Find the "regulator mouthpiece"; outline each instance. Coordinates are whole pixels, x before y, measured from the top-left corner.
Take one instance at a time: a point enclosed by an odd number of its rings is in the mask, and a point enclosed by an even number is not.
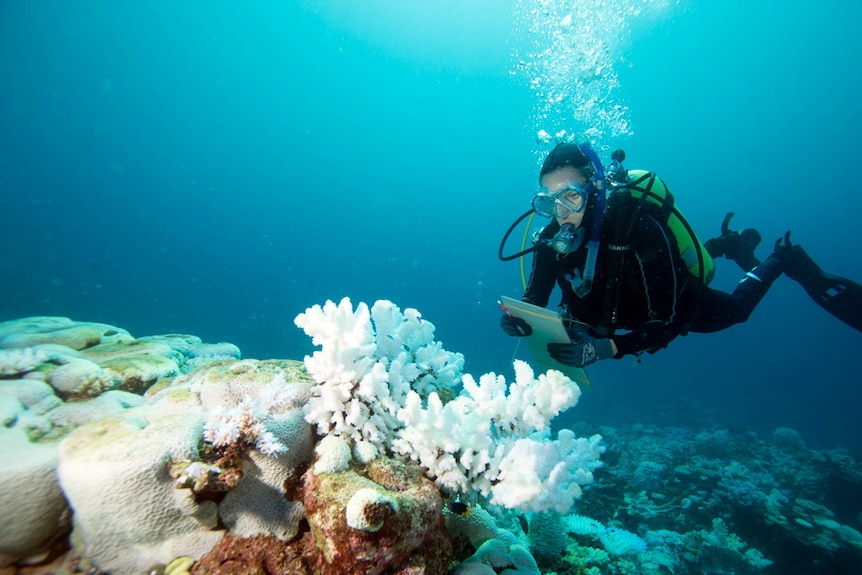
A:
[[[561,226],[559,230],[550,241],[551,247],[561,255],[566,255],[578,249],[582,243],[584,235],[583,228],[575,229],[574,225],[570,223],[566,223]]]

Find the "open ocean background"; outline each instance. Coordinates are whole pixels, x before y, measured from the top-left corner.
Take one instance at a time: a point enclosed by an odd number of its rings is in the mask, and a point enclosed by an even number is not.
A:
[[[592,134],[606,160],[616,146],[628,151],[627,168],[653,169],[668,182],[685,214],[703,240],[716,234],[725,212],[735,211],[734,227],[757,227],[764,236],[761,259],[787,228],[826,271],[862,281],[858,171],[862,128],[859,31],[862,4],[831,0],[821,2],[617,0],[579,2],[494,0],[345,0],[140,2],[3,0],[0,14],[0,321],[36,314],[115,324],[138,336],[177,332],[238,344],[246,358],[301,358],[314,348],[292,319],[311,305],[348,296],[355,302],[387,299],[421,311],[447,349],[465,354],[467,372],[511,374],[515,342],[498,328],[497,297],[523,293],[517,264],[497,261],[502,232],[526,209],[535,190],[538,160],[549,148],[534,141],[538,128]],[[841,445],[862,453],[862,376],[858,373],[862,336],[817,307],[796,283],[782,277],[747,323],[721,333],[684,336],[656,355],[604,362],[588,369],[595,387],[566,418],[602,424],[721,425],[767,433],[777,426],[794,427],[813,448]],[[715,285],[730,291],[741,276],[735,264],[721,260]]]

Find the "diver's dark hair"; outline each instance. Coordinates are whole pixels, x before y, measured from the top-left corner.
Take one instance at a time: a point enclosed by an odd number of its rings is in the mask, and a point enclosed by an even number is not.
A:
[[[548,155],[544,161],[539,174],[540,179],[548,173],[567,165],[571,166],[581,171],[588,178],[593,177],[593,169],[587,157],[575,143],[562,142],[555,146]]]

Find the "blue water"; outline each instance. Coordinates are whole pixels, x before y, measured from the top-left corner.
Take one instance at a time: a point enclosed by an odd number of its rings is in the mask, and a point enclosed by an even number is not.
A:
[[[539,66],[534,47],[549,38],[547,28],[530,33],[528,17],[566,3],[501,0],[395,1],[126,2],[5,0],[0,7],[0,320],[33,315],[59,315],[122,326],[137,336],[178,331],[238,344],[247,358],[302,357],[314,349],[292,319],[310,305],[350,295],[354,302],[384,299],[422,311],[447,349],[465,353],[468,372],[510,372],[515,343],[498,329],[497,296],[522,293],[517,264],[496,260],[501,233],[526,209],[535,190],[539,128],[583,133],[599,127],[601,151],[625,147],[629,166],[655,170],[670,184],[685,214],[704,240],[715,233],[725,212],[734,210],[738,227],[758,227],[765,239],[760,258],[787,228],[826,270],[862,281],[857,221],[862,202],[855,192],[862,122],[858,30],[862,5],[844,2],[663,2],[651,14],[627,15],[642,2],[606,1],[600,15],[619,23],[619,33],[599,33],[576,18],[566,37],[601,47],[597,55],[610,65],[592,78],[558,76],[570,99],[548,104],[530,83]],[[862,335],[821,311],[793,281],[782,277],[747,323],[718,334],[681,337],[657,355],[604,362],[589,369],[595,388],[568,417],[609,425],[646,423],[732,426],[766,433],[776,426],[794,427],[812,447],[843,445],[862,452],[858,358]],[[558,66],[577,61],[580,43],[558,46],[544,57]],[[734,265],[721,260],[715,286],[731,290],[741,274]],[[585,113],[579,102],[605,86],[611,91],[594,113]],[[619,104],[619,116],[605,123],[597,113]]]

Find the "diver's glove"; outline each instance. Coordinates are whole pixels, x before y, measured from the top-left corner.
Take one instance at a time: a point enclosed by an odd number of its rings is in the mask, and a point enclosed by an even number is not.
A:
[[[500,324],[504,332],[511,336],[523,337],[532,334],[532,328],[526,321],[521,318],[506,314],[505,314],[501,317]]]
[[[599,360],[608,359],[614,356],[610,338],[595,338],[583,332],[576,332],[571,335],[573,341],[569,343],[550,343],[546,346],[550,356],[561,364],[582,368],[592,364]]]
[[[760,263],[754,253],[762,238],[760,234],[756,229],[750,228],[745,229],[740,232],[730,229],[729,224],[734,215],[734,212],[728,212],[721,225],[721,236],[707,240],[703,245],[712,258],[724,257],[735,262],[744,271],[749,271]]]

